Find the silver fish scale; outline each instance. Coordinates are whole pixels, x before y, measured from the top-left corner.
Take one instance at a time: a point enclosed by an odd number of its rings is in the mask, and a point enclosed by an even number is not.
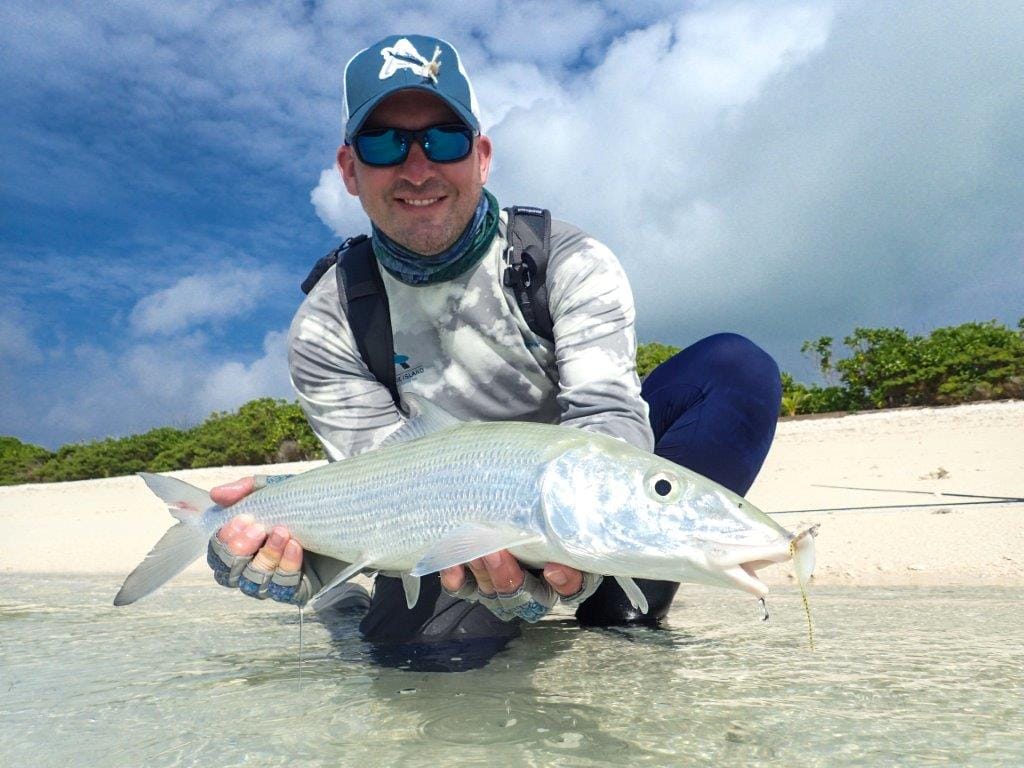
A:
[[[539,482],[548,459],[568,445],[586,439],[585,433],[543,424],[499,423],[467,423],[409,442],[383,448],[307,472],[254,494],[228,510],[232,515],[247,513],[266,526],[283,525],[308,549],[348,562],[372,560],[373,566],[390,569],[409,569],[426,547],[468,522],[508,522],[526,530],[537,527],[533,517],[539,498]]]

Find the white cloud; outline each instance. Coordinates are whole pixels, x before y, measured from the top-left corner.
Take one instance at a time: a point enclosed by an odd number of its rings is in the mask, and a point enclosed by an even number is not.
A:
[[[586,47],[594,66],[581,65],[557,46],[511,57],[498,24],[463,47],[496,148],[490,185],[502,202],[542,205],[608,242],[623,261],[637,296],[640,337],[684,344],[717,330],[737,330],[756,337],[789,367],[808,371],[798,352],[802,340],[825,334],[842,336],[856,325],[903,325],[919,333],[937,325],[994,317],[1016,323],[1024,285],[1021,165],[1018,147],[1024,144],[1024,47],[1024,7],[1011,3],[937,8],[922,1],[884,10],[875,4],[806,1],[783,3],[702,3],[688,8],[647,6],[625,19],[606,7],[601,30],[588,27],[589,9],[562,3],[555,15],[582,56]],[[316,213],[339,233],[353,232],[336,180],[322,175]]]
[[[148,295],[138,301],[131,312],[130,320],[133,331],[138,334],[175,334],[199,324],[227,319],[248,313],[259,304],[272,286],[267,273],[256,269],[228,268],[214,273],[192,275],[181,278],[171,286]]]
[[[284,187],[308,189],[315,214],[341,237],[368,230],[365,216],[331,167],[319,173],[340,134],[341,67],[355,50],[393,31],[437,33],[458,45],[473,78],[496,150],[491,185],[503,203],[541,204],[606,241],[619,255],[635,288],[641,337],[683,344],[719,329],[752,334],[791,367],[802,339],[847,333],[855,325],[903,325],[918,333],[938,325],[992,317],[1016,323],[1024,293],[1024,193],[1020,147],[1024,145],[1024,6],[1011,1],[967,4],[826,2],[588,2],[516,3],[509,0],[431,0],[375,4],[266,2],[252,7],[212,0],[170,4],[5,4],[0,12],[0,43],[5,49],[5,93],[29,118],[44,109],[54,119],[0,122],[10,153],[9,191],[37,205],[59,199],[78,209],[142,187],[173,203],[183,181],[163,166],[169,134],[210,178],[243,199],[282,200],[273,184],[250,184],[254,166]],[[199,419],[238,396],[277,386],[281,317],[293,279],[261,278],[249,268],[217,269],[223,255],[176,258],[158,243],[149,258],[175,265],[177,283],[154,285],[158,270],[114,258],[92,243],[48,265],[29,253],[14,292],[18,297],[44,295],[57,321],[31,325],[9,311],[0,322],[0,381],[14,396],[0,416],[26,432],[46,413],[54,435],[64,419],[73,438]],[[68,348],[87,337],[64,306],[98,301],[103,305],[90,319],[109,317],[108,337],[117,335],[126,314],[136,336],[83,349],[76,363],[62,363],[43,335],[58,327]],[[295,269],[305,244],[281,224],[272,245],[257,226],[261,244]],[[231,320],[242,316],[268,334],[260,351],[231,349]],[[68,131],[81,115],[114,115],[128,130]],[[222,210],[181,239],[221,241]],[[255,312],[261,302],[278,304],[273,320]],[[56,364],[36,377],[39,354]]]
[[[58,401],[25,403],[28,408],[39,408],[40,423],[33,428],[33,439],[53,443],[52,434],[61,442],[141,432],[157,426],[190,427],[216,411],[231,410],[258,396],[295,399],[289,380],[286,355],[286,330],[267,332],[259,353],[227,357],[212,350],[207,337],[197,334],[135,345],[116,353],[94,345],[81,345],[60,372],[62,388]]]
[[[310,194],[310,199],[319,218],[339,237],[349,237],[369,230],[369,224],[357,198],[349,194],[337,169],[332,167],[324,170],[320,173],[319,182]]]
[[[993,317],[1015,323],[1024,289],[1022,194],[1018,148],[1024,140],[1024,48],[1024,10],[1019,6],[949,8],[939,14],[927,3],[905,4],[893,15],[867,4],[796,3],[770,5],[708,4],[617,38],[595,69],[559,83],[559,93],[507,114],[492,130],[496,154],[492,184],[502,201],[540,204],[607,241],[624,262],[636,293],[640,337],[685,344],[717,330],[738,330],[759,339],[791,369],[806,369],[798,353],[801,340],[827,334],[840,337],[858,325],[903,325],[918,333],[939,325]]]
[[[672,221],[701,202],[699,189],[705,169],[702,156],[708,142],[737,118],[740,110],[758,97],[767,84],[820,49],[825,41],[832,14],[826,9],[811,13],[800,7],[716,6],[714,10],[693,13],[634,32],[614,43],[598,67],[556,101],[547,101],[513,113],[493,131],[502,189],[510,199],[528,196],[545,201],[570,221],[603,222],[605,230],[637,232],[636,221],[662,223],[640,227],[640,234],[679,231]],[[587,194],[582,190],[601,190],[601,195]]]
[[[555,102],[562,98],[563,91],[554,72],[545,72],[537,63],[521,61],[502,63],[495,63],[471,74],[474,87],[481,98],[481,121],[483,130],[488,133],[492,127],[502,122],[513,110],[530,108],[542,102]]]
[[[16,361],[20,363],[34,363],[42,359],[42,354],[33,337],[26,320],[22,313],[11,310],[6,310],[0,316],[0,361]]]
[[[265,337],[263,343],[263,355],[250,362],[230,361],[220,364],[207,376],[198,395],[202,410],[207,413],[235,408],[243,403],[256,398],[269,396],[294,398],[289,379],[287,359],[287,331],[271,331]]]

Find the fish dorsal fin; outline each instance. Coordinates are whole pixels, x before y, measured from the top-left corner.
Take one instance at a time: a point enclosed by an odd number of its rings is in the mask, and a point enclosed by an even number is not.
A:
[[[459,425],[463,422],[446,411],[423,398],[410,394],[404,394],[405,401],[413,406],[411,417],[398,429],[392,433],[381,443],[381,448],[417,439],[453,426]]]
[[[615,578],[617,582],[634,608],[636,608],[645,614],[648,613],[649,607],[646,597],[634,580],[630,577],[616,576]]]
[[[420,589],[420,578],[409,573],[402,572],[401,577],[408,607],[411,610],[416,604],[418,600]]]
[[[310,599],[309,604],[317,611],[321,610],[328,605],[334,602],[334,600],[328,600],[324,601],[323,598],[334,588],[356,575],[365,568],[369,567],[372,562],[372,558],[361,555],[356,558],[356,562],[346,568],[339,573],[329,582],[325,585]]]
[[[465,563],[496,551],[543,540],[543,535],[536,531],[501,523],[470,523],[460,527],[428,549],[410,572],[412,576],[422,576],[452,566]]]

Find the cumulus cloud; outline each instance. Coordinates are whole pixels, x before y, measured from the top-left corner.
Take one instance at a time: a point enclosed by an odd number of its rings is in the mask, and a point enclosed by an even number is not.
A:
[[[262,356],[249,362],[237,361],[225,361],[212,370],[204,380],[198,398],[204,412],[232,409],[252,399],[268,396],[294,398],[289,379],[287,363],[287,331],[271,331],[264,337]]]
[[[500,186],[508,197],[537,196],[574,221],[601,222],[604,233],[625,233],[641,239],[641,246],[632,249],[648,268],[669,258],[664,246],[699,235],[701,240],[713,240],[713,225],[721,219],[707,195],[715,181],[705,159],[710,144],[743,118],[743,110],[761,95],[766,86],[809,58],[824,46],[833,15],[828,8],[739,5],[690,13],[627,35],[612,46],[603,61],[576,86],[557,99],[514,112],[493,131],[500,154]],[[674,257],[696,262],[685,250]],[[582,190],[600,190],[600,194],[587,194]]]
[[[38,362],[42,356],[41,352],[33,338],[22,313],[8,310],[0,314],[0,361],[16,362]]]
[[[266,272],[253,269],[228,268],[215,273],[191,275],[182,278],[169,287],[150,294],[139,300],[131,311],[130,320],[133,331],[138,334],[175,334],[199,324],[214,321],[220,321],[248,313],[259,304],[272,285]]]
[[[266,2],[244,7],[222,0],[189,0],[172,4],[43,4],[14,0],[0,10],[0,42],[9,118],[0,121],[6,201],[25,205],[9,217],[51,239],[55,220],[75,227],[87,245],[61,241],[61,254],[46,258],[18,247],[20,270],[5,272],[4,299],[33,310],[0,319],[0,382],[12,396],[0,402],[0,417],[10,430],[73,439],[197,419],[248,396],[288,394],[280,331],[297,297],[287,291],[328,238],[302,221],[305,203],[339,237],[367,231],[366,217],[327,163],[340,136],[341,67],[358,48],[395,31],[435,33],[456,43],[474,80],[496,152],[490,185],[502,202],[541,205],[599,237],[616,251],[635,287],[640,338],[684,344],[716,330],[738,330],[763,343],[790,371],[800,367],[799,343],[822,334],[841,336],[855,325],[900,325],[919,333],[938,325],[992,317],[1014,323],[1023,312],[1024,108],[1024,7],[1015,2],[880,4],[822,0],[779,2],[513,2],[509,0],[386,0],[379,4]],[[222,264],[246,234],[261,247],[258,264],[283,263],[281,274]],[[258,198],[273,215],[243,219],[238,212]],[[190,201],[170,226],[163,216],[182,200]],[[137,195],[149,195],[149,206],[133,207]],[[192,242],[178,254],[166,244]],[[542,18],[546,34],[530,34]],[[95,222],[79,212],[96,207]]]
[[[294,398],[288,376],[284,329],[266,330],[264,314],[283,303],[286,314],[294,309],[294,296],[281,285],[293,285],[276,266],[224,261],[219,255],[201,254],[179,244],[162,253],[167,264],[200,265],[164,288],[150,291],[123,311],[114,300],[133,290],[137,293],[160,271],[105,271],[103,259],[67,263],[60,255],[4,264],[12,285],[36,291],[20,305],[15,294],[0,290],[0,303],[10,303],[0,317],[0,403],[0,434],[11,434],[52,447],[71,441],[140,432],[161,425],[188,427],[216,411],[233,409],[256,396]],[[43,312],[50,294],[60,297],[56,306],[73,310],[79,319],[70,327]]]
[[[917,333],[945,324],[992,317],[1016,323],[1024,288],[1021,164],[1019,148],[1024,142],[1024,48],[1024,8],[1012,3],[935,8],[931,3],[905,3],[884,13],[872,4],[817,2],[763,4],[736,2],[652,10],[648,17],[621,22],[606,46],[597,45],[588,65],[573,65],[559,51],[536,51],[526,60],[505,59],[495,37],[483,37],[473,73],[497,149],[490,184],[502,201],[544,205],[606,241],[622,259],[636,292],[640,337],[685,344],[715,330],[736,330],[752,335],[793,370],[809,372],[798,351],[802,340],[826,334],[841,336],[857,325],[901,325]],[[321,219],[332,221],[331,206],[317,207]]]
[[[286,330],[268,331],[258,352],[248,355],[237,353],[229,358],[213,350],[206,336],[195,334],[133,345],[119,351],[93,345],[79,345],[60,372],[64,394],[55,402],[31,404],[40,409],[38,423],[31,428],[33,439],[52,445],[57,442],[139,432],[164,424],[184,428],[199,422],[215,411],[231,410],[256,397],[294,398],[287,372]]]
[[[345,187],[338,170],[334,167],[323,170],[320,174],[319,182],[310,194],[310,200],[320,220],[340,237],[348,237],[368,230],[368,223],[357,197],[350,195]]]

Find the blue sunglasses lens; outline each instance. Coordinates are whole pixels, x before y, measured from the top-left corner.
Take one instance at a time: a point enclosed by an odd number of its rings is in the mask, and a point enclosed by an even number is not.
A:
[[[382,129],[363,132],[355,136],[353,140],[353,145],[360,160],[369,165],[382,166],[397,164],[403,162],[409,151],[409,144],[395,129]]]
[[[425,132],[422,141],[424,152],[431,161],[440,163],[453,162],[463,159],[469,154],[472,146],[472,131],[462,126],[443,127],[428,128]]]
[[[465,126],[436,126],[417,131],[410,131],[392,128],[372,129],[361,132],[354,137],[353,144],[357,155],[363,163],[373,166],[391,166],[405,162],[414,140],[419,142],[426,156],[431,162],[442,163],[458,162],[468,156],[472,147],[473,132]]]

